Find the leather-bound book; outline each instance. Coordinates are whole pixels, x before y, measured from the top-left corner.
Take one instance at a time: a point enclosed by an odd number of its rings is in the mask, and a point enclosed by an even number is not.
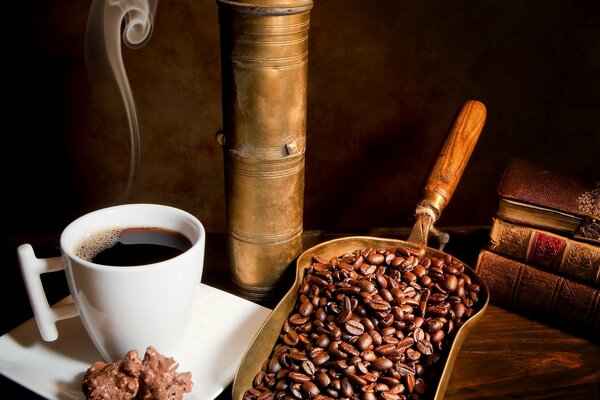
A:
[[[517,259],[541,268],[586,284],[600,288],[600,247],[589,243],[573,240],[561,235],[542,230],[525,225],[514,224],[494,217],[489,237],[488,250]]]
[[[480,252],[475,269],[479,276],[488,286],[491,302],[542,321],[552,323],[567,330],[575,330],[583,333],[587,336],[598,338],[600,334],[600,290],[553,273],[539,269],[528,264],[483,249]]]
[[[498,187],[499,202],[497,216],[507,221],[519,224],[529,225],[561,234],[579,240],[600,244],[600,177],[586,173],[554,169],[545,167],[521,159],[511,159],[507,165]]]

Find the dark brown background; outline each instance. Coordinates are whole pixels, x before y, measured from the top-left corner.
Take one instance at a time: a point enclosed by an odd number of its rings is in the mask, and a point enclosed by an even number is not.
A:
[[[311,13],[309,60],[306,177],[304,220],[306,229],[352,231],[374,227],[410,225],[419,190],[457,110],[467,98],[482,100],[488,108],[488,120],[465,174],[439,225],[489,225],[496,206],[496,186],[508,158],[521,157],[559,167],[600,173],[599,152],[600,138],[600,14],[578,2],[518,1],[397,1],[317,0]],[[3,86],[1,165],[3,190],[2,235],[59,232],[70,220],[89,210],[122,202],[129,162],[129,141],[124,109],[111,82],[89,75],[84,59],[84,35],[90,0],[33,0],[4,4],[1,28]],[[131,201],[165,203],[187,209],[202,220],[208,231],[221,232],[225,230],[223,156],[214,136],[221,127],[221,95],[217,1],[160,0],[153,36],[146,46],[137,50],[122,48],[139,115],[142,147],[141,162]]]

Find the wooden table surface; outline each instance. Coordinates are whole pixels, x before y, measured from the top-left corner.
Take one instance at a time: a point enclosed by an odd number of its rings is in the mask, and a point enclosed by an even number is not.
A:
[[[497,306],[491,303],[480,322],[469,335],[462,346],[454,367],[445,400],[479,399],[600,399],[600,340],[590,340],[568,331],[568,327],[551,326]],[[25,240],[33,244],[39,251],[39,258],[58,254],[57,236],[47,236],[33,240],[29,238],[3,238],[0,248],[0,256],[4,262],[0,284],[0,299],[3,311],[0,320],[0,335],[8,332],[32,316],[16,259],[16,247]],[[226,258],[225,235],[221,233],[208,233],[203,283],[235,293],[230,281]],[[444,250],[473,267],[479,250],[486,244],[488,232],[486,227],[449,228],[444,229],[451,234],[451,240]],[[40,397],[0,375],[1,398],[40,399]],[[53,277],[44,283],[51,302],[62,298],[69,293],[63,277]],[[304,249],[308,248],[320,242],[349,234],[328,234],[316,231],[305,232]],[[382,230],[374,229],[360,234],[406,239],[408,229]],[[231,399],[231,385],[217,398],[223,400]],[[277,299],[264,305],[272,307]],[[284,279],[291,284],[291,275]]]

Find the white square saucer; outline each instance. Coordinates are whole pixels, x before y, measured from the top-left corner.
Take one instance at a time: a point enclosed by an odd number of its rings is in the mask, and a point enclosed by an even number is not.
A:
[[[272,310],[226,292],[201,283],[195,301],[190,327],[186,333],[183,346],[186,355],[175,359],[180,365],[177,372],[192,371],[193,391],[185,396],[185,400],[213,400],[232,382],[238,365],[246,349]],[[101,358],[88,336],[79,318],[72,318],[58,322],[59,338],[53,342],[45,342],[40,336],[35,320],[33,318],[0,337],[0,373],[10,379],[45,398],[52,400],[85,399],[81,387],[82,379],[88,367]],[[70,295],[59,303],[71,302]]]

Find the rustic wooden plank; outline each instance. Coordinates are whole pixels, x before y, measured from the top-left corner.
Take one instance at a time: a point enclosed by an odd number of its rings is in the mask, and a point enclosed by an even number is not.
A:
[[[499,399],[503,398],[520,399],[557,399],[561,398],[592,399],[600,399],[600,346],[590,341],[506,310],[494,305],[490,305],[480,323],[471,333],[463,345],[456,362],[446,395],[446,399]]]

